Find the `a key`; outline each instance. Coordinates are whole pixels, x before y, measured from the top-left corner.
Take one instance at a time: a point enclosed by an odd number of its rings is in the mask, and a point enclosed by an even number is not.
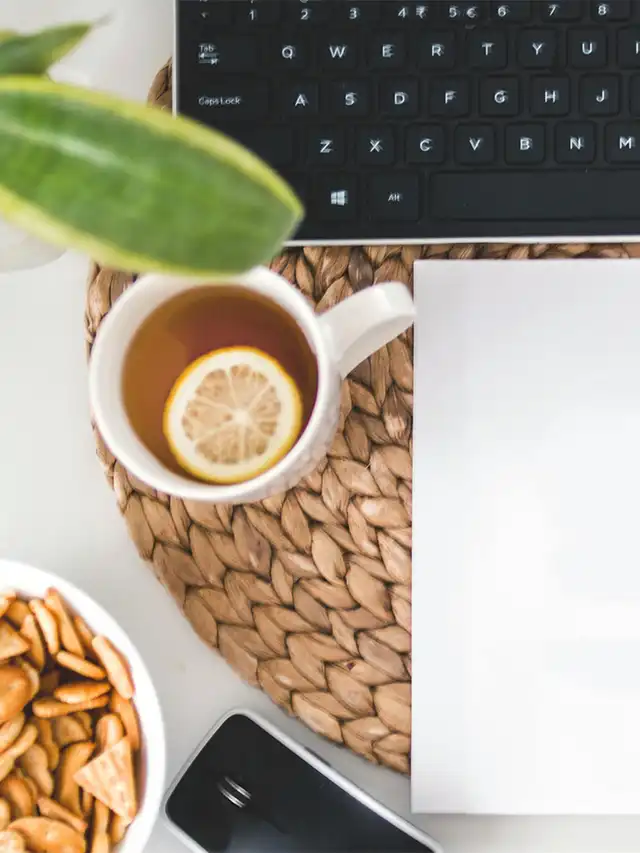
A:
[[[296,37],[297,38],[289,40],[285,39],[276,39],[269,48],[271,60],[276,67],[280,69],[291,70],[300,70],[305,68],[309,62],[309,49],[306,41]]]
[[[396,32],[392,34],[376,34],[370,39],[369,46],[369,63],[372,68],[378,70],[400,68],[404,66],[406,51],[406,43],[404,34]]]
[[[314,81],[303,81],[284,88],[282,101],[285,114],[294,117],[309,117],[317,114],[319,109],[319,90],[318,83]]]
[[[383,79],[380,84],[380,110],[382,114],[394,116],[413,116],[419,113],[419,82],[415,79],[409,78],[407,79]]]
[[[452,69],[455,63],[456,35],[453,31],[447,32],[433,32],[420,36],[418,40],[419,58],[420,67],[425,69],[442,70]]]
[[[214,121],[255,120],[261,118],[267,113],[269,105],[267,85],[263,82],[257,81],[231,81],[225,82],[214,82],[203,88],[203,92],[194,99],[194,112],[203,122]]]
[[[319,165],[335,166],[344,164],[346,150],[344,129],[335,127],[319,128],[309,131],[307,141],[307,159],[310,164]]]
[[[320,48],[320,56],[323,67],[329,70],[354,69],[357,64],[357,49],[355,40],[348,37],[329,37],[324,45]]]
[[[357,192],[357,179],[352,175],[340,173],[329,173],[325,174],[319,174],[315,177],[313,190],[314,210],[322,221],[330,222],[334,221],[338,222],[349,221],[356,217],[358,205]]]
[[[526,68],[547,68],[552,66],[555,60],[557,51],[557,32],[551,29],[537,30],[529,29],[520,32],[518,38],[518,59],[520,64]]]
[[[468,38],[467,53],[470,66],[474,68],[492,70],[504,68],[507,63],[507,41],[505,33],[491,30],[475,30],[470,32]]]
[[[614,115],[618,113],[620,104],[620,79],[613,75],[604,75],[602,76],[587,76],[581,80],[580,103],[581,112],[588,116],[607,115]]]
[[[605,133],[605,155],[607,160],[612,163],[640,163],[640,122],[629,122],[627,123],[613,123],[606,126]],[[634,192],[629,185],[623,189],[623,193]]]
[[[521,165],[541,163],[545,157],[545,125],[523,123],[521,124],[507,125],[505,132],[505,161],[511,165]]]
[[[457,162],[463,165],[489,165],[494,159],[495,153],[495,136],[493,127],[486,125],[458,125],[455,130],[454,147],[454,155]]]
[[[393,164],[395,159],[395,143],[393,130],[389,127],[363,127],[357,129],[356,138],[356,154],[358,162],[363,165],[380,166]]]
[[[253,72],[257,66],[257,47],[256,42],[252,37],[223,35],[198,44],[198,63],[219,73],[236,72]]]
[[[445,158],[445,132],[443,127],[439,125],[427,124],[409,127],[406,138],[406,159],[408,163],[442,163]]]
[[[569,34],[569,55],[571,64],[577,68],[597,68],[604,67],[607,63],[607,33],[603,30],[571,30]]]
[[[532,82],[531,89],[531,114],[538,116],[559,116],[566,115],[570,108],[570,79],[563,77],[535,77]]]
[[[593,19],[597,21],[605,20],[622,21],[629,19],[631,11],[631,0],[608,0],[604,3],[603,0],[592,0],[591,5],[591,15]]]
[[[480,81],[480,113],[484,116],[516,116],[519,111],[519,82],[517,78],[507,77],[491,77]]]
[[[457,117],[465,115],[469,112],[470,104],[469,82],[463,78],[440,78],[433,81],[430,88],[429,101],[429,111],[432,116],[442,116]]]
[[[420,213],[420,174],[396,171],[388,174],[375,174],[370,178],[369,199],[371,217],[378,221],[415,221],[419,219]]]
[[[341,116],[364,117],[369,115],[371,106],[369,82],[364,80],[344,81],[333,83],[330,90],[332,112]]]
[[[557,161],[562,164],[584,164],[593,162],[596,155],[596,140],[595,127],[592,123],[562,122],[556,126],[555,153]]]
[[[618,59],[621,66],[625,68],[640,68],[640,28],[634,27],[620,30],[618,34]]]
[[[490,14],[493,19],[506,22],[525,22],[531,19],[531,0],[498,0],[495,2],[491,2]]]
[[[541,16],[542,20],[551,22],[562,21],[566,22],[580,20],[583,14],[584,8],[583,0],[545,0],[541,4]]]

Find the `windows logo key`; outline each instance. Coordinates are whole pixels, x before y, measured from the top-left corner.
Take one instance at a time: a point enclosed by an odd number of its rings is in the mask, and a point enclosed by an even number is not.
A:
[[[330,202],[332,206],[336,206],[343,207],[348,205],[349,199],[349,195],[347,190],[340,190],[332,191],[330,195]]]

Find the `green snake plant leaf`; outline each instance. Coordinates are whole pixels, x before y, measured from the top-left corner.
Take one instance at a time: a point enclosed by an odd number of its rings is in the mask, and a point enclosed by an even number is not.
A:
[[[0,77],[0,215],[48,242],[83,251],[102,264],[131,271],[155,271],[180,274],[221,276],[239,272],[271,259],[299,222],[303,210],[295,194],[277,173],[237,143],[186,118],[175,118],[168,112],[37,77]]]
[[[92,28],[92,24],[78,23],[51,28],[34,34],[25,35],[18,33],[4,31],[0,32],[0,75],[45,74],[50,67],[61,59],[81,42]]]

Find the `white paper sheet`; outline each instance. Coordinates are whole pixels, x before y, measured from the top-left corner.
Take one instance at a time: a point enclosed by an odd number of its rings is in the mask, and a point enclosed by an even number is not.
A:
[[[416,296],[413,530],[413,722],[412,803],[414,812],[498,814],[640,814],[640,261],[577,261],[432,261],[416,264]]]

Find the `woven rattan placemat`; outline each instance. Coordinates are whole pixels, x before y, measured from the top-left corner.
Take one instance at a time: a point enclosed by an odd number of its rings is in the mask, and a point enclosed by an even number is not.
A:
[[[402,772],[409,771],[411,724],[411,661],[412,335],[410,331],[358,367],[343,384],[341,428],[325,463],[291,491],[253,505],[217,507],[170,498],[145,486],[118,463],[96,433],[98,453],[136,546],[203,640],[219,651],[240,675],[314,730],[376,762]],[[640,254],[637,247],[613,245],[517,246],[505,245],[443,245],[426,247],[312,248],[290,250],[272,264],[323,311],[369,284],[392,279],[411,283],[412,263],[419,258],[549,258],[585,256],[622,257]],[[89,349],[101,321],[133,278],[126,273],[93,267],[88,288],[86,323]],[[151,91],[151,102],[170,107],[170,66],[160,72]]]

